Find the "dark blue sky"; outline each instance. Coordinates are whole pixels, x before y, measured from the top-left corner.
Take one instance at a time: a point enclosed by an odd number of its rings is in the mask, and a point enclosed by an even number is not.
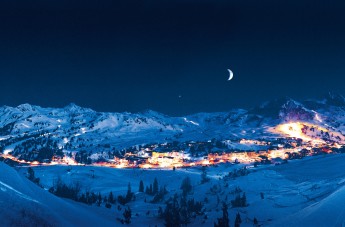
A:
[[[339,1],[272,1],[236,0],[222,1],[207,0],[147,1],[56,1],[17,1],[9,0],[0,2],[0,105],[16,105],[27,102],[33,104],[45,106],[61,107],[71,102],[100,111],[129,111],[134,112],[151,109],[172,115],[179,115],[203,111],[225,111],[236,107],[246,108],[254,106],[264,101],[283,96],[301,99],[313,97],[318,98],[328,91],[335,91],[344,94],[345,74],[345,1]],[[227,82],[227,68],[231,68],[235,75],[233,81]]]

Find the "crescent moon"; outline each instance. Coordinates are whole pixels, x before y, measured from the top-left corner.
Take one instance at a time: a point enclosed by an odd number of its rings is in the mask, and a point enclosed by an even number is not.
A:
[[[228,81],[232,80],[233,78],[233,73],[230,69],[226,69],[229,71],[229,76]]]

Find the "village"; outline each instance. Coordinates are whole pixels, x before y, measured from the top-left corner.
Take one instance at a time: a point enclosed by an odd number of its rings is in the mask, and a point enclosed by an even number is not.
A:
[[[52,161],[46,160],[42,162],[19,159],[9,154],[1,154],[1,159],[9,160],[20,165],[30,165],[34,166],[41,165],[84,165],[105,166],[115,168],[131,168],[154,169],[170,169],[200,166],[218,165],[224,163],[231,163],[236,164],[240,163],[257,165],[262,164],[281,164],[285,163],[290,159],[299,159],[308,156],[342,152],[342,147],[338,144],[334,143],[330,144],[315,144],[309,141],[305,142],[303,140],[294,138],[278,138],[268,142],[256,140],[240,140],[238,144],[253,144],[262,146],[262,149],[252,150],[241,150],[229,149],[224,146],[219,148],[219,141],[197,142],[193,141],[182,143],[170,143],[146,145],[141,147],[139,151],[127,151],[124,155],[111,157],[106,153],[99,155],[97,159],[90,161],[90,163],[77,162],[75,159],[76,152],[72,152],[62,157],[58,156],[53,156]]]
[[[278,125],[268,129],[271,132],[282,136],[269,138],[253,139],[246,138],[231,140],[221,140],[213,139],[206,141],[196,141],[155,143],[143,145],[133,146],[123,150],[114,152],[89,153],[83,152],[63,150],[52,154],[50,158],[39,160],[26,160],[22,157],[18,157],[13,155],[7,150],[1,154],[1,158],[19,165],[85,165],[104,166],[116,168],[168,169],[183,168],[187,167],[217,165],[222,163],[245,164],[280,164],[285,163],[290,159],[298,159],[307,156],[342,152],[343,148],[341,143],[345,140],[340,133],[334,132],[316,125],[312,125],[308,123],[293,122]]]

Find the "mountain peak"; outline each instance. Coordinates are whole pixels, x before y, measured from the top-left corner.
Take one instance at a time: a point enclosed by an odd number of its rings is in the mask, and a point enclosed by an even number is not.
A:
[[[298,102],[291,99],[292,100],[289,100],[282,106],[280,111],[279,114],[279,118],[286,121],[295,120],[299,120],[308,121],[313,120],[314,116],[314,113],[310,110],[304,107],[304,105]]]
[[[29,112],[36,111],[37,108],[34,106],[30,104],[26,103],[25,104],[21,104],[16,107],[17,109],[23,112]]]
[[[290,99],[286,101],[282,106],[282,108],[292,108],[300,107],[304,106],[300,103],[292,99]]]
[[[147,109],[141,112],[141,113],[147,116],[156,117],[158,117],[167,116],[161,113],[150,109]]]
[[[89,112],[93,112],[95,111],[89,108],[86,108],[79,106],[76,104],[72,102],[73,103],[71,103],[63,108],[64,110],[72,113],[76,113],[79,112],[77,113]]]
[[[63,108],[68,109],[77,109],[81,108],[81,107],[72,102]]]
[[[257,114],[275,119],[279,119],[284,121],[297,120],[301,120],[308,121],[313,119],[314,117],[314,113],[310,110],[306,108],[305,107],[302,103],[298,102],[293,99],[289,97],[283,97],[265,103],[251,110],[251,113]]]
[[[64,109],[70,112],[74,112],[79,111],[82,109],[83,109],[83,108],[79,106],[72,102],[73,103],[71,103],[64,107]]]

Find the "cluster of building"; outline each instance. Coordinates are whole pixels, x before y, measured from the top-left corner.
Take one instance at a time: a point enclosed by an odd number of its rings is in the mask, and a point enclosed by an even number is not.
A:
[[[224,142],[215,139],[203,142],[190,141],[182,143],[174,142],[170,143],[146,145],[137,150],[133,149],[125,152],[124,155],[111,157],[95,160],[89,163],[78,163],[72,155],[66,155],[62,157],[53,157],[51,161],[43,162],[31,161],[20,160],[7,152],[2,154],[2,158],[10,160],[21,164],[38,165],[82,165],[87,164],[99,166],[105,166],[117,168],[175,168],[210,165],[216,165],[222,163],[281,163],[285,160],[290,159],[302,158],[306,156],[316,155],[330,153],[337,149],[343,148],[336,140],[339,135],[326,129],[300,123],[286,123],[273,128],[276,132],[285,134],[285,137],[279,137],[269,140],[265,140],[243,139],[231,142],[243,145],[253,145],[263,149],[253,150],[243,150],[229,149]],[[319,130],[322,135],[327,134],[324,140],[314,136]]]

